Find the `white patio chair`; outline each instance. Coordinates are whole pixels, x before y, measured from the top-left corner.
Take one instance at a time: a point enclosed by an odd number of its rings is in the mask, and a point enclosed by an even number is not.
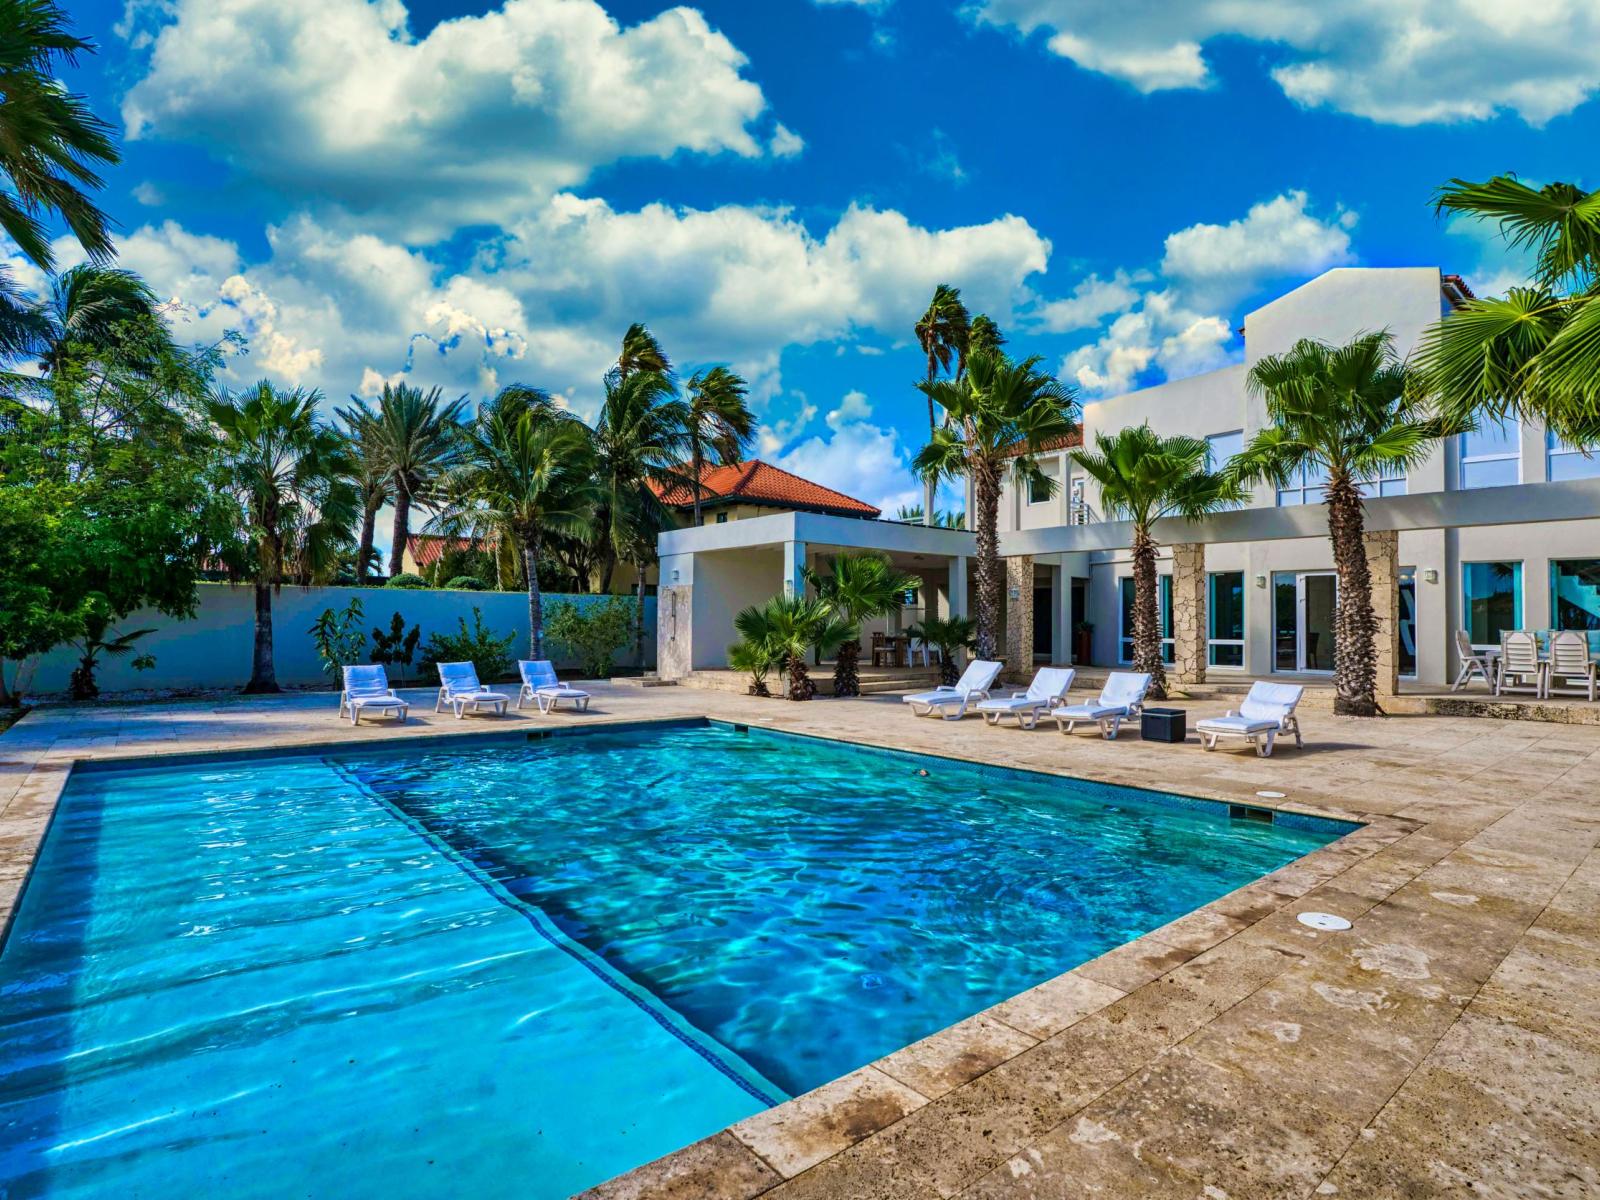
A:
[[[1140,715],[1152,678],[1149,673],[1111,672],[1097,700],[1089,703],[1055,708],[1049,713],[1063,733],[1071,733],[1078,722],[1095,722],[1106,740],[1115,740],[1122,722]]]
[[[907,666],[915,666],[919,653],[921,657],[921,664],[925,667],[930,666],[937,655],[937,651],[933,650],[925,639],[910,636],[908,643]]]
[[[1495,655],[1487,651],[1480,651],[1474,647],[1467,632],[1459,629],[1455,634],[1455,642],[1461,669],[1450,691],[1457,691],[1470,681],[1474,673],[1480,675],[1487,686],[1493,688],[1494,662]]]
[[[1496,666],[1493,693],[1497,696],[1507,691],[1531,691],[1540,699],[1546,694],[1548,664],[1539,657],[1537,640],[1532,632],[1510,631],[1502,635],[1501,651]]]
[[[1600,693],[1600,663],[1591,657],[1586,634],[1580,631],[1568,630],[1555,633],[1552,637],[1546,675],[1546,697],[1552,695],[1559,680],[1564,680],[1563,690],[1571,690],[1575,687],[1585,688],[1589,702],[1595,701]]]
[[[558,680],[552,663],[548,660],[519,660],[518,664],[521,684],[516,706],[520,711],[526,702],[533,701],[542,713],[549,713],[562,699],[573,703],[579,712],[586,711],[590,698],[590,694]]]
[[[403,724],[408,714],[409,704],[394,693],[387,679],[384,667],[380,664],[343,666],[343,688],[340,699],[339,716],[343,717],[348,709],[350,724],[357,725],[362,712],[368,709],[395,714]]]
[[[437,663],[441,685],[434,710],[439,713],[445,703],[449,703],[459,720],[470,710],[475,713],[487,708],[503,716],[511,700],[508,696],[494,691],[479,682],[474,664],[470,662]]]
[[[947,720],[959,720],[964,716],[969,706],[988,698],[990,688],[1002,667],[1002,663],[978,659],[970,662],[955,686],[941,685],[934,690],[905,696],[902,701],[911,706],[915,716],[936,714]]]
[[[992,697],[978,703],[977,710],[990,725],[998,725],[1004,716],[1014,716],[1022,729],[1030,730],[1053,708],[1064,702],[1075,678],[1075,671],[1069,668],[1040,668],[1027,690],[1015,692],[1009,697]]]
[[[1303,740],[1295,710],[1304,693],[1304,687],[1297,685],[1256,681],[1237,711],[1230,710],[1225,716],[1202,719],[1196,725],[1204,750],[1214,750],[1219,737],[1240,737],[1255,745],[1259,757],[1270,757],[1278,733],[1293,734],[1297,748],[1303,747]]]

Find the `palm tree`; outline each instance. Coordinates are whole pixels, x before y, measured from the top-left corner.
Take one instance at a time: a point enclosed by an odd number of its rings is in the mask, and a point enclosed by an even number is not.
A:
[[[941,370],[950,373],[953,359],[957,376],[965,374],[969,341],[969,316],[957,288],[942,283],[937,285],[929,305],[914,327],[916,339],[927,360],[924,392],[933,385]],[[930,477],[925,482],[923,517],[925,525],[934,523],[936,479]],[[928,400],[930,441],[936,432],[938,423],[934,400],[930,393]]]
[[[1008,469],[1020,486],[1044,478],[1035,457],[1050,440],[1064,438],[1076,430],[1074,390],[1041,369],[1038,355],[1016,364],[1000,354],[984,353],[971,357],[964,377],[919,384],[946,417],[914,461],[914,469],[931,482],[965,476],[972,481],[976,509],[974,530],[977,544],[977,653],[984,659],[996,658],[1002,582],[997,529],[1001,482]]]
[[[958,650],[972,649],[976,623],[968,617],[927,617],[921,622],[908,627],[906,634],[940,650],[940,682],[946,685],[954,685],[959,677],[955,662],[955,655]]]
[[[378,512],[389,497],[391,490],[391,475],[378,429],[378,417],[362,399],[352,396],[350,406],[336,411],[347,430],[354,463],[354,481],[361,510],[361,521],[355,567],[358,586],[367,584],[370,566],[376,556],[374,551],[375,527]]]
[[[1334,672],[1336,713],[1363,716],[1378,715],[1374,635],[1376,627],[1364,542],[1363,481],[1381,476],[1385,468],[1409,468],[1424,459],[1445,426],[1424,416],[1422,395],[1407,367],[1396,359],[1390,333],[1362,334],[1346,345],[1335,347],[1306,338],[1285,353],[1261,359],[1250,370],[1246,383],[1253,394],[1264,396],[1270,425],[1257,432],[1223,472],[1241,484],[1267,480],[1280,487],[1304,467],[1323,472],[1330,536],[1338,577]]]
[[[690,482],[693,488],[693,515],[695,527],[702,523],[702,488],[700,482],[709,455],[723,465],[741,460],[754,435],[755,419],[747,404],[748,386],[743,378],[728,368],[719,366],[694,375],[687,384],[684,414],[684,432],[690,460]]]
[[[594,454],[589,431],[580,421],[555,407],[546,395],[532,389],[520,388],[495,398],[464,432],[462,456],[445,481],[442,509],[428,525],[450,536],[467,536],[486,543],[505,539],[520,548],[527,585],[530,627],[530,658],[544,659],[541,590],[538,575],[538,561],[547,534],[593,539],[594,512],[602,497],[594,476]]]
[[[107,217],[86,194],[103,186],[95,168],[120,161],[111,125],[94,115],[83,96],[69,92],[60,84],[61,66],[75,65],[79,54],[94,52],[92,43],[71,34],[68,17],[53,0],[0,0],[0,170],[9,186],[0,189],[0,227],[33,264],[49,272],[55,266],[46,217],[58,214],[96,264],[108,260],[114,252]]]
[[[853,635],[852,627],[842,619],[821,599],[781,593],[767,601],[765,605],[744,610],[735,619],[735,625],[745,641],[766,646],[771,651],[774,661],[783,661],[788,672],[788,699],[795,701],[811,700],[815,693],[815,683],[809,678],[805,658],[814,649],[824,655],[831,653]]]
[[[414,502],[431,503],[436,497],[436,489],[459,455],[462,418],[466,408],[466,396],[445,405],[439,387],[425,393],[413,386],[385,384],[378,399],[372,431],[376,450],[387,464],[394,508],[389,574],[400,574],[409,537],[410,510]]]
[[[49,297],[38,307],[39,335],[37,350],[41,368],[46,374],[59,373],[75,353],[108,350],[121,342],[132,324],[144,322],[157,315],[161,302],[146,282],[130,271],[82,263],[54,277]],[[164,346],[154,348],[157,353],[172,346],[168,337]],[[156,326],[164,336],[167,327],[162,323]]]
[[[838,648],[833,679],[835,697],[858,696],[860,692],[858,668],[861,648],[860,639],[862,622],[889,614],[901,605],[905,592],[919,583],[915,577],[897,569],[887,557],[872,553],[835,555],[830,559],[828,576],[820,575],[809,567],[804,568],[804,577],[831,611],[849,626],[851,634]]]
[[[928,523],[932,526],[956,530],[965,530],[965,513],[958,510],[936,510],[932,521]],[[924,522],[924,507],[920,504],[909,506],[901,505],[896,512],[895,521],[919,524]]]
[[[1095,450],[1072,450],[1072,459],[1097,483],[1106,516],[1130,520],[1134,527],[1132,548],[1134,589],[1134,670],[1152,675],[1150,694],[1157,699],[1166,699],[1166,678],[1162,661],[1156,574],[1157,543],[1151,533],[1154,522],[1167,516],[1195,520],[1244,500],[1245,490],[1235,477],[1207,470],[1207,444],[1204,439],[1183,436],[1161,437],[1146,424],[1122,429],[1114,435],[1097,434]]]
[[[984,313],[971,319],[968,336],[968,356],[979,353],[1000,353],[1007,340],[996,323]]]
[[[1507,174],[1479,183],[1455,178],[1436,195],[1436,211],[1498,222],[1502,235],[1512,248],[1535,252],[1534,276],[1527,286],[1511,288],[1504,298],[1469,299],[1424,333],[1415,362],[1427,390],[1436,400],[1448,428],[1469,428],[1479,414],[1540,420],[1574,446],[1600,444],[1600,193],[1557,181],[1536,190]]]
[[[775,663],[774,653],[765,642],[742,640],[728,647],[727,657],[730,668],[746,673],[751,677],[746,692],[752,696],[767,698],[772,694],[766,680]]]
[[[238,502],[243,535],[252,552],[247,568],[255,587],[255,630],[252,672],[246,693],[278,692],[273,659],[272,594],[284,579],[289,548],[305,559],[326,560],[325,550],[344,538],[357,501],[349,476],[353,468],[345,439],[318,416],[321,393],[299,389],[282,390],[263,380],[238,394],[220,390],[206,401],[205,409],[219,436],[222,483]]]
[[[643,323],[632,323],[624,333],[618,361],[608,374],[622,381],[637,372],[653,372],[664,376],[670,381],[673,375],[672,363],[657,339]]]

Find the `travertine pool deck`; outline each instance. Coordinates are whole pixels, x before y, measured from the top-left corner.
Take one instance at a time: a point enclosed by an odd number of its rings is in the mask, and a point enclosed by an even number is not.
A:
[[[590,1196],[741,1200],[748,1197],[1180,1197],[1203,1200],[1255,1197],[1600,1197],[1600,727],[1429,715],[1359,721],[1306,710],[1307,750],[1283,744],[1269,761],[1246,750],[1143,744],[1134,729],[1112,744],[1090,736],[915,719],[892,697],[790,704],[688,689],[593,685],[594,712],[456,720],[416,692],[411,723],[340,723],[330,695],[37,710],[0,738],[0,925],[4,925],[73,760],[360,741],[700,715],[1244,803],[1358,819],[1367,827],[1120,949],[807,1095],[594,1190]],[[1333,911],[1354,921],[1350,932],[1317,934],[1294,920],[1305,910]],[[1190,705],[1192,719],[1227,707],[1214,701]]]

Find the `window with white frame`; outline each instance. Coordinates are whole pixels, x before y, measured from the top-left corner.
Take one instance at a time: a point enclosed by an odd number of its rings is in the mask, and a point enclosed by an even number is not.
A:
[[[1513,417],[1502,421],[1484,420],[1479,429],[1458,435],[1459,488],[1466,489],[1513,485],[1521,482],[1521,427]]]
[[[1407,474],[1404,467],[1396,464],[1389,464],[1381,468],[1376,476],[1362,481],[1358,485],[1358,489],[1365,498],[1375,498],[1395,496],[1403,496],[1407,494]]]
[[[1307,463],[1291,475],[1284,487],[1279,488],[1277,494],[1277,506],[1290,506],[1323,503],[1327,478],[1325,470],[1320,463]]]
[[[1548,432],[1547,440],[1548,480],[1559,481],[1600,477],[1600,449],[1592,449],[1587,453],[1562,441],[1554,432]]]
[[[1228,461],[1242,451],[1244,443],[1244,435],[1242,430],[1236,430],[1206,436],[1207,456],[1206,466],[1209,471],[1217,471],[1226,465]]]
[[[1126,664],[1133,662],[1134,647],[1133,643],[1135,596],[1135,582],[1131,576],[1124,576],[1119,581],[1120,592],[1119,619],[1119,662]],[[1171,590],[1173,578],[1169,575],[1159,575],[1158,580],[1157,606],[1158,610],[1158,624],[1161,634],[1161,660],[1169,664],[1175,662],[1175,641],[1172,620]]]
[[[1213,572],[1209,575],[1208,622],[1208,658],[1211,666],[1243,668],[1244,663],[1245,598],[1244,575],[1240,571]]]
[[[1052,490],[1056,479],[1057,471],[1055,462],[1039,462],[1039,473],[1029,477],[1027,485],[1027,502],[1030,506],[1048,503],[1052,498]]]

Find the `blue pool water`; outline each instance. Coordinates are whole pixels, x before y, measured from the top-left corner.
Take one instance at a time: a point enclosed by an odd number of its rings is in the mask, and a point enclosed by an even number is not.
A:
[[[1195,908],[1335,838],[1351,827],[1305,819],[1271,825],[1230,819],[1226,806],[717,725],[687,725],[356,754],[240,759],[73,775],[0,957],[0,1197],[166,1197],[208,1191],[239,1197],[563,1197],[879,1057]]]

